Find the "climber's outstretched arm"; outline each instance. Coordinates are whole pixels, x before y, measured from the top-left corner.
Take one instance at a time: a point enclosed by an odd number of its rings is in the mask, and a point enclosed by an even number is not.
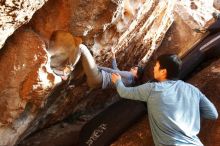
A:
[[[117,66],[116,57],[115,56],[115,52],[114,48],[111,48],[112,60],[112,68],[115,70],[119,70]]]

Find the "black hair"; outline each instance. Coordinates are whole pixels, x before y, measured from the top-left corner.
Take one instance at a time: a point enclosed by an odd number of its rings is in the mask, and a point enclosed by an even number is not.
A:
[[[137,74],[137,75],[139,79],[142,78],[144,70],[143,67],[137,65],[136,67],[138,67]]]
[[[144,72],[144,68],[141,66],[137,65],[133,66],[138,68],[137,71],[137,79],[136,77],[134,85],[138,85],[142,84],[142,79]]]
[[[160,56],[157,58],[157,62],[158,61],[160,65],[160,69],[166,69],[167,71],[167,76],[166,78],[168,79],[175,80],[179,78],[180,70],[181,70],[182,62],[180,58],[179,59],[178,55],[174,54],[164,54]]]

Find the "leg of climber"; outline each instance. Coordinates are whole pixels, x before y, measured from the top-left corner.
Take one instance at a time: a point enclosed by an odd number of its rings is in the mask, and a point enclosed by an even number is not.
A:
[[[79,60],[81,55],[80,54],[79,44],[81,44],[82,40],[78,37],[73,37],[71,33],[65,31],[59,30],[53,32],[50,38],[49,45],[48,49],[47,49],[50,55],[50,66],[54,73],[59,76],[64,80],[68,80],[67,79],[68,76],[75,67]]]
[[[100,70],[98,68],[93,57],[86,46],[82,44],[81,45],[82,41],[79,37],[75,37],[70,33],[65,31],[59,30],[54,32],[51,36],[48,50],[51,56],[51,60],[50,64],[53,71],[64,80],[67,80],[73,70],[75,72],[76,63],[77,65],[79,60],[80,59],[82,63],[83,69],[87,77],[87,82],[89,87],[92,88],[97,88],[101,87],[102,83],[102,74]]]
[[[81,52],[81,59],[84,71],[87,77],[87,82],[89,87],[94,88],[100,88],[102,85],[102,80],[103,80],[101,71],[98,68],[93,57],[88,49],[85,45],[81,44],[79,45]]]

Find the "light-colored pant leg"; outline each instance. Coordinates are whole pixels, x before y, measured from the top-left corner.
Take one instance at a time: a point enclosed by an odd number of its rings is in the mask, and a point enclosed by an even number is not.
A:
[[[93,57],[88,49],[85,45],[81,44],[80,43],[81,55],[81,59],[84,71],[87,77],[87,83],[89,87],[94,88],[100,88],[102,85],[102,80],[103,80],[101,71],[98,68]]]

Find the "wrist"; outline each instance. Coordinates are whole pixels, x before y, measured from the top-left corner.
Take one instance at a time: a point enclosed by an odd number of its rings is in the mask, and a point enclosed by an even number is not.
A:
[[[120,78],[116,80],[115,83],[116,84],[122,79]]]

